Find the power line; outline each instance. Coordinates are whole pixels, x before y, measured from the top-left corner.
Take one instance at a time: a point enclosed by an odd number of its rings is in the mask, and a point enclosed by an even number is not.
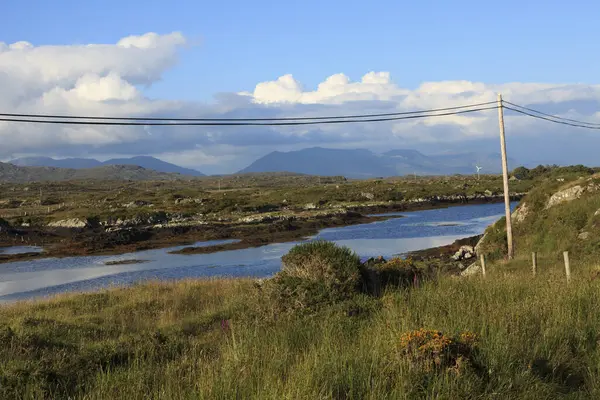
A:
[[[541,115],[537,115],[510,107],[504,105],[503,108],[522,114],[535,118],[544,120],[560,124],[576,127],[591,129],[600,130],[600,126],[593,126],[583,125],[579,123],[575,123],[564,121],[552,119]]]
[[[470,113],[494,109],[498,109],[498,105],[491,107],[485,107],[442,113],[426,114],[410,115],[405,115],[394,117],[359,119],[349,119],[319,120],[315,121],[257,122],[239,121],[241,122],[225,122],[191,121],[170,123],[168,122],[118,122],[69,120],[58,120],[50,119],[46,120],[38,119],[0,118],[0,122],[15,122],[26,123],[49,124],[82,125],[133,126],[288,126],[305,125],[328,124],[354,123],[369,122],[378,122],[446,116]]]
[[[596,123],[577,120],[558,116],[546,113],[530,108],[513,103],[503,100],[503,103],[509,104],[518,108],[522,109],[554,119],[566,121],[578,124],[590,125],[595,126],[600,126],[600,123]],[[507,108],[509,107],[504,107]]]
[[[296,117],[270,118],[190,118],[142,117],[117,117],[111,116],[107,117],[93,116],[79,116],[57,115],[4,113],[0,113],[0,117],[33,118],[60,119],[110,120],[133,121],[178,121],[201,122],[216,122],[239,121],[291,121],[314,120],[347,119],[383,117],[387,117],[446,111],[468,108],[484,106],[497,103],[494,101],[488,102],[425,110],[390,113],[349,115],[341,116]],[[22,121],[12,121],[16,123]]]

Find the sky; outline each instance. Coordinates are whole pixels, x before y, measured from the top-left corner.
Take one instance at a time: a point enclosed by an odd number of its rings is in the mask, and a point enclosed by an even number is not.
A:
[[[314,116],[404,111],[451,106],[494,100],[498,91],[511,101],[568,117],[600,122],[598,111],[600,96],[600,53],[598,49],[600,3],[592,1],[507,1],[494,3],[477,1],[244,1],[52,1],[5,0],[0,3],[0,112],[127,116],[248,117]],[[310,147],[367,148],[377,152],[394,148],[414,148],[431,153],[450,151],[498,152],[498,120],[494,110],[479,115],[457,116],[424,121],[299,128],[125,128],[42,126],[0,122],[0,161],[26,155],[105,157],[148,154],[208,173],[233,173],[270,151]],[[525,164],[585,162],[593,165],[600,132],[569,128],[514,115],[506,115],[509,156]]]

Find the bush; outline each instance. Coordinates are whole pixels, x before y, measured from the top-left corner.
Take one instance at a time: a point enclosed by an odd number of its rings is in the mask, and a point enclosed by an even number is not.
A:
[[[387,261],[383,260],[370,260],[362,267],[363,278],[367,292],[373,295],[378,296],[382,294],[387,287],[398,288],[403,288],[418,285],[423,279],[425,275],[423,269],[419,268],[412,259],[393,258]]]
[[[291,249],[289,253],[282,257],[282,270],[270,282],[270,294],[276,308],[291,310],[302,309],[310,311],[315,309],[324,304],[330,304],[349,299],[359,292],[362,285],[362,279],[360,271],[361,264],[358,256],[348,248],[338,246],[333,243],[324,241],[315,241],[298,245]]]
[[[434,330],[422,329],[405,333],[401,336],[399,346],[401,356],[405,357],[410,363],[411,367],[423,370],[428,372],[439,371],[450,371],[460,374],[465,367],[472,363],[477,347],[477,336],[471,332],[466,331],[452,337],[445,335],[441,332]]]

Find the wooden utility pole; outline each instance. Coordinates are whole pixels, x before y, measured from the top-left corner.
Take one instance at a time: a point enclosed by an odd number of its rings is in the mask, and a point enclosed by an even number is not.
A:
[[[509,185],[508,170],[506,150],[505,135],[503,113],[503,106],[501,94],[498,94],[498,109],[500,133],[502,165],[505,207],[507,240],[508,254],[508,259],[512,259],[514,255],[513,248],[513,242],[511,218],[510,203]]]

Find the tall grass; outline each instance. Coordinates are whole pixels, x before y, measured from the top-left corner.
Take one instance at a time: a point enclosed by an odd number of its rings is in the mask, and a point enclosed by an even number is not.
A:
[[[590,279],[590,271],[574,265],[574,279],[567,286],[559,264],[545,264],[535,279],[519,265],[492,265],[486,279],[444,277],[409,288],[389,288],[380,298],[358,293],[352,300],[328,305],[309,315],[287,314],[275,318],[260,311],[265,300],[250,280],[220,280],[153,283],[87,294],[67,295],[49,300],[0,307],[0,398],[157,399],[224,399],[239,398],[290,399],[532,398],[598,398],[600,394],[600,312],[600,281]],[[421,328],[436,329],[450,336],[463,331],[475,332],[479,340],[472,367],[459,371],[420,369],[403,356],[399,346],[401,334]]]

